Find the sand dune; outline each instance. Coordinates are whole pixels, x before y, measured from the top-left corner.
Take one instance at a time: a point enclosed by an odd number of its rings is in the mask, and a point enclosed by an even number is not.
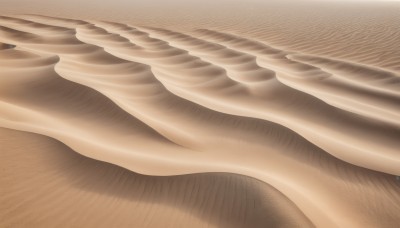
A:
[[[2,184],[12,179],[14,184],[5,186],[0,197],[2,202],[0,212],[9,219],[0,221],[2,227],[32,226],[37,227],[65,227],[69,226],[80,227],[185,227],[189,226],[202,227],[307,227],[312,225],[296,206],[277,190],[266,184],[251,178],[230,174],[198,174],[170,177],[153,177],[136,174],[114,165],[96,161],[76,154],[63,144],[43,136],[2,129],[0,133],[3,150],[1,154],[2,167],[6,169],[6,175],[1,175],[0,180]],[[27,197],[22,197],[25,193]]]
[[[32,225],[36,227],[189,227],[394,227],[400,223],[400,184],[396,178],[400,173],[400,96],[399,73],[393,65],[397,60],[388,58],[387,63],[369,64],[343,58],[341,54],[317,55],[305,47],[300,51],[272,45],[236,32],[205,28],[174,30],[153,26],[97,20],[81,20],[40,15],[10,15],[0,17],[0,130],[2,143],[0,184],[2,188],[0,213],[3,218],[0,226],[13,227]]]

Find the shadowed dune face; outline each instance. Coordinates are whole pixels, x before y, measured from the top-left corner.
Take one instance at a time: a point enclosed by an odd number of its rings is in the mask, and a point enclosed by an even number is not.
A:
[[[11,48],[15,48],[15,45],[8,44],[4,43],[0,43],[0,50],[11,49]]]
[[[400,74],[395,64],[399,56],[389,54],[377,61],[354,49],[343,50],[334,45],[320,52],[305,44],[294,44],[294,49],[267,44],[265,31],[253,31],[248,36],[241,32],[242,27],[208,26],[189,29],[185,26],[166,29],[156,23],[138,25],[100,20],[81,20],[34,15],[0,16],[0,121],[2,146],[1,159],[3,170],[0,181],[2,187],[0,214],[6,218],[1,225],[12,227],[29,224],[36,227],[73,226],[98,227],[327,227],[393,227],[400,223],[400,184],[396,178],[400,173]],[[397,50],[392,37],[400,38],[398,31],[393,31],[387,45]],[[322,39],[318,45],[329,45],[331,41]],[[398,22],[394,18],[390,26]]]
[[[59,142],[42,136],[5,129],[0,130],[2,148],[1,159],[1,167],[5,170],[0,177],[2,189],[0,211],[4,219],[0,223],[2,227],[72,227],[186,227],[190,226],[199,227],[313,227],[308,220],[294,204],[278,191],[263,182],[247,177],[231,174],[197,174],[168,177],[156,177],[140,175],[110,164],[93,160],[77,154]]]

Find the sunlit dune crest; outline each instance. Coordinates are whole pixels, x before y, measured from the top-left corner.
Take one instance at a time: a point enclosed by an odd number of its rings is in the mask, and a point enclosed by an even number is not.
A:
[[[279,39],[270,34],[272,42],[267,42],[265,31],[240,33],[242,27],[205,26],[179,27],[158,25],[154,22],[134,24],[118,20],[82,19],[41,15],[13,15],[0,16],[0,165],[0,227],[332,227],[396,227],[400,222],[400,72],[399,45],[394,41],[400,39],[400,30],[386,30],[376,40],[380,41],[389,36],[386,43],[373,46],[365,45],[367,51],[362,51],[363,39],[351,49],[342,49],[339,44],[322,46],[336,36],[334,26],[330,35],[324,34],[314,48],[306,41],[281,45]],[[392,26],[400,23],[398,18],[388,18]],[[385,53],[378,56],[379,45],[384,45]],[[364,32],[366,43],[375,37]]]

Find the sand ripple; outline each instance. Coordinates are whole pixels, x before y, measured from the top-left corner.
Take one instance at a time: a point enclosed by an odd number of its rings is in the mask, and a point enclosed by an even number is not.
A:
[[[400,75],[390,69],[334,58],[291,51],[265,44],[258,40],[227,32],[204,29],[182,31],[101,21],[85,21],[32,15],[28,17],[0,17],[0,124],[5,152],[0,154],[6,173],[0,175],[0,184],[5,185],[13,178],[21,180],[2,189],[0,214],[11,219],[1,219],[0,226],[16,227],[22,217],[38,226],[59,227],[66,223],[77,226],[94,227],[126,226],[153,227],[169,226],[224,227],[390,227],[400,223],[400,183],[394,176],[400,174]],[[39,216],[54,216],[64,214],[54,221]],[[31,195],[28,186],[37,186]],[[97,216],[105,219],[84,219]],[[38,194],[46,194],[45,198],[38,198]],[[142,211],[132,217],[134,210]],[[90,211],[94,203],[97,210]],[[21,207],[28,202],[29,208]]]

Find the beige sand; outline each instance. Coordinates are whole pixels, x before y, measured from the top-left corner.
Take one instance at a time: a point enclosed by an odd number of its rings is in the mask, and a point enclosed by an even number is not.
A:
[[[251,9],[239,4],[229,9],[239,14],[215,13],[215,6],[190,7],[185,3],[174,2],[190,15],[167,13],[140,8],[132,10],[136,15],[119,18],[128,10],[122,8],[112,14],[97,9],[85,14],[62,5],[42,9],[27,5],[4,8],[0,20],[0,93],[1,161],[0,227],[309,227],[396,227],[400,222],[400,182],[395,177],[400,174],[400,20],[393,9],[399,9],[400,4],[389,3],[358,5],[354,3],[305,3],[286,8],[276,2],[268,5],[252,3],[257,8]],[[199,13],[210,9],[208,20]],[[261,15],[260,9],[268,9],[269,15]],[[340,9],[340,18],[331,16]],[[318,10],[316,14],[309,14],[311,9]],[[28,12],[42,15],[21,15]]]

